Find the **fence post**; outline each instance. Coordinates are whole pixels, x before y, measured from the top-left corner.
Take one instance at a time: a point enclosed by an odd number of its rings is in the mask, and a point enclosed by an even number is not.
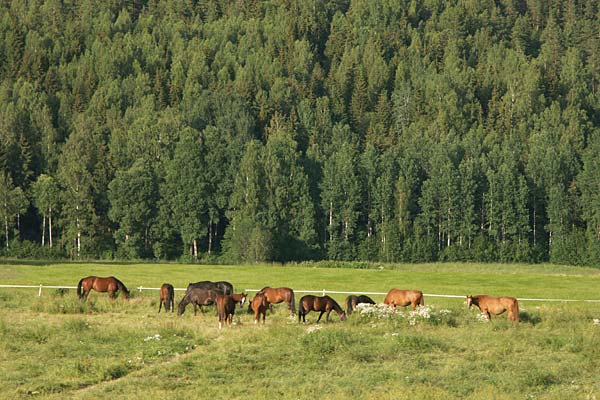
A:
[[[140,293],[141,293],[143,288],[141,287],[143,286],[141,286],[137,288]]]
[[[38,298],[39,297],[41,297],[42,291],[42,287],[43,287],[41,283],[39,286]]]
[[[323,296],[327,295],[326,294],[326,290],[324,288],[323,290]]]

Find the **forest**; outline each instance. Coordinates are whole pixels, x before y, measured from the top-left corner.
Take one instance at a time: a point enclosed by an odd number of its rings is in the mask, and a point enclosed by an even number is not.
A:
[[[327,260],[394,262],[451,261],[544,262],[595,265],[600,264],[600,8],[596,0],[218,0],[13,0],[0,3],[0,257],[237,262]]]

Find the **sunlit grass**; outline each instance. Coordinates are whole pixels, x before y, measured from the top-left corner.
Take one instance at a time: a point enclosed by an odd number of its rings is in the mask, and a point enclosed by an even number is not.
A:
[[[211,398],[388,399],[417,398],[440,399],[523,398],[540,399],[591,398],[600,394],[597,376],[600,343],[600,303],[521,303],[521,323],[509,323],[504,315],[484,323],[476,309],[467,309],[463,299],[426,298],[427,309],[414,316],[409,309],[384,317],[354,313],[343,323],[332,313],[330,323],[315,324],[318,314],[309,312],[306,324],[299,324],[296,317],[290,317],[284,305],[275,306],[275,314],[268,313],[266,325],[255,325],[245,310],[237,310],[233,327],[219,331],[214,308],[195,317],[189,309],[182,317],[158,311],[158,294],[152,291],[134,292],[131,300],[109,300],[105,294],[92,293],[86,303],[79,302],[74,290],[45,289],[39,298],[35,289],[0,289],[0,398],[9,398]],[[390,287],[413,287],[432,292],[450,293],[485,292],[532,296],[583,298],[597,295],[599,275],[596,270],[582,269],[575,274],[546,273],[533,267],[519,274],[512,265],[487,274],[468,264],[461,273],[455,264],[446,271],[433,271],[433,266],[413,266],[408,270],[357,270],[324,268],[252,266],[232,267],[161,265],[56,265],[46,267],[2,265],[3,283],[26,283],[63,284],[89,274],[116,275],[130,286],[156,286],[169,281],[179,288],[196,279],[229,280],[239,289],[276,285],[316,289],[385,291]],[[176,292],[177,302],[184,293]]]

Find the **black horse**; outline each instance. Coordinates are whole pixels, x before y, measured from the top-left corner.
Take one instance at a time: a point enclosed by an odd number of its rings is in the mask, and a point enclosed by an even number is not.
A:
[[[201,288],[190,288],[186,293],[180,302],[178,306],[178,311],[177,315],[179,316],[183,314],[187,305],[190,303],[192,303],[194,307],[194,315],[197,315],[197,306],[200,306],[202,311],[202,306],[207,305],[212,305],[216,303],[218,293],[209,289]]]
[[[349,315],[351,314],[358,304],[363,303],[371,304],[375,304],[375,301],[374,301],[369,297],[365,295],[361,295],[357,296],[355,295],[351,295],[346,298],[345,302],[346,308],[346,314]]]
[[[225,281],[219,281],[215,282],[211,281],[201,281],[194,283],[189,283],[187,288],[186,293],[190,291],[191,289],[196,288],[201,288],[214,291],[218,294],[225,295],[229,295],[234,293],[234,289],[233,285],[229,282]]]

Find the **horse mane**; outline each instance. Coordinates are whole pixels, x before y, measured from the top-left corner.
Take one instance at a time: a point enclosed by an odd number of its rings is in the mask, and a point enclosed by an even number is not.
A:
[[[342,313],[346,313],[344,311],[336,301],[332,298],[328,296],[330,300],[331,300],[333,308],[337,313],[341,315]]]
[[[124,283],[117,278],[113,276],[112,278],[115,280],[119,289],[120,290],[124,291],[128,296],[130,293],[128,289],[124,284]]]

